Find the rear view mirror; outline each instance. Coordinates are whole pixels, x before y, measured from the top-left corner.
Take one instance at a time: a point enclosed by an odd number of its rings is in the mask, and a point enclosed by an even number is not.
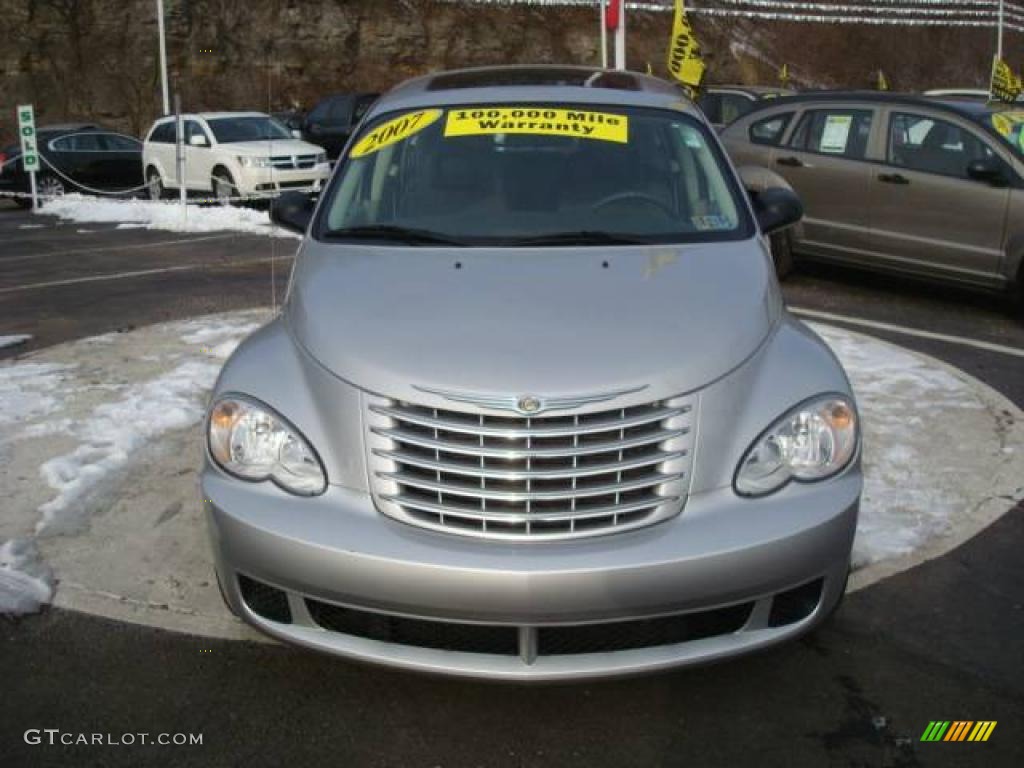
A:
[[[296,191],[283,192],[271,205],[270,218],[275,224],[300,234],[304,234],[310,222],[315,206],[314,198],[307,193]]]
[[[776,232],[798,223],[803,218],[803,207],[799,198],[791,189],[775,187],[758,191],[750,192],[751,201],[762,233],[766,235]]]
[[[970,179],[996,185],[1000,185],[1005,184],[1006,180],[1002,165],[996,158],[985,158],[971,161],[967,167],[967,174]]]

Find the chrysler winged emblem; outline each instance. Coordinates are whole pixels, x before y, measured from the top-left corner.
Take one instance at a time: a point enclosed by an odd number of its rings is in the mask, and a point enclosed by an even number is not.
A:
[[[647,385],[617,390],[560,397],[544,397],[530,394],[516,395],[490,395],[459,391],[442,390],[418,386],[414,387],[423,392],[440,396],[453,401],[470,404],[485,408],[511,411],[527,416],[533,416],[549,411],[569,410],[585,405],[609,400],[646,389]]]

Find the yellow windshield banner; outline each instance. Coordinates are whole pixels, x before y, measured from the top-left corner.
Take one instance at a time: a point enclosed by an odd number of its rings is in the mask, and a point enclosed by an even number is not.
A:
[[[622,143],[628,143],[628,117],[623,115],[585,110],[544,107],[481,107],[472,109],[452,109],[448,114],[444,132],[445,137],[504,134],[557,135]]]
[[[350,153],[350,157],[357,158],[371,154],[385,147],[402,141],[406,139],[437,121],[443,113],[441,109],[430,109],[405,114],[400,117],[383,123],[372,130],[358,141]]]
[[[703,81],[706,66],[701,56],[699,43],[694,35],[685,11],[683,0],[676,0],[674,19],[667,60],[668,73],[689,91],[692,98]]]
[[[1016,144],[1024,153],[1024,110],[992,113],[990,120],[992,125],[1011,145]]]
[[[995,57],[993,61],[993,66],[990,87],[990,95],[992,100],[1014,103],[1024,89],[1020,76],[1015,75],[1005,60]]]

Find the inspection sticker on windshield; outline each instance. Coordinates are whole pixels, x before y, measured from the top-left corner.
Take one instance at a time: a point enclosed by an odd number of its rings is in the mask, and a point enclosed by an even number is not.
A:
[[[453,109],[449,112],[444,132],[445,137],[504,134],[557,135],[622,143],[628,143],[628,117],[617,114],[582,110],[541,107],[486,107],[466,110]]]
[[[385,147],[399,142],[426,128],[440,118],[442,111],[438,109],[429,109],[405,114],[400,117],[383,123],[372,130],[367,134],[355,145],[350,153],[350,157],[357,158],[371,154]]]

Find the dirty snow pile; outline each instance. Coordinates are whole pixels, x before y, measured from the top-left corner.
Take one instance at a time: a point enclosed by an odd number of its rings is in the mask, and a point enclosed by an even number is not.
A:
[[[272,225],[267,211],[229,206],[187,204],[183,210],[177,201],[154,201],[131,199],[104,199],[75,193],[55,198],[49,201],[37,212],[41,215],[55,215],[71,221],[90,223],[117,223],[126,228],[143,228],[185,233],[202,233],[228,231],[298,238],[296,234]]]
[[[113,359],[126,369],[135,366],[143,375],[135,381],[130,371],[102,370],[92,362],[101,356],[96,350],[116,343],[117,333],[87,339],[69,347],[84,348],[77,364],[23,362],[0,366],[0,466],[0,483],[6,488],[15,484],[11,467],[31,463],[35,456],[19,457],[21,441],[47,437],[70,448],[37,464],[48,498],[33,509],[34,523],[0,518],[0,614],[32,612],[52,598],[53,577],[39,559],[36,543],[38,535],[57,535],[86,523],[88,500],[116,473],[123,471],[137,449],[169,432],[196,424],[202,419],[206,397],[224,361],[242,339],[266,320],[266,312],[233,313],[228,319],[214,318],[168,324],[162,331],[171,344],[161,344],[161,354],[112,354]],[[17,519],[17,508],[10,513]]]

